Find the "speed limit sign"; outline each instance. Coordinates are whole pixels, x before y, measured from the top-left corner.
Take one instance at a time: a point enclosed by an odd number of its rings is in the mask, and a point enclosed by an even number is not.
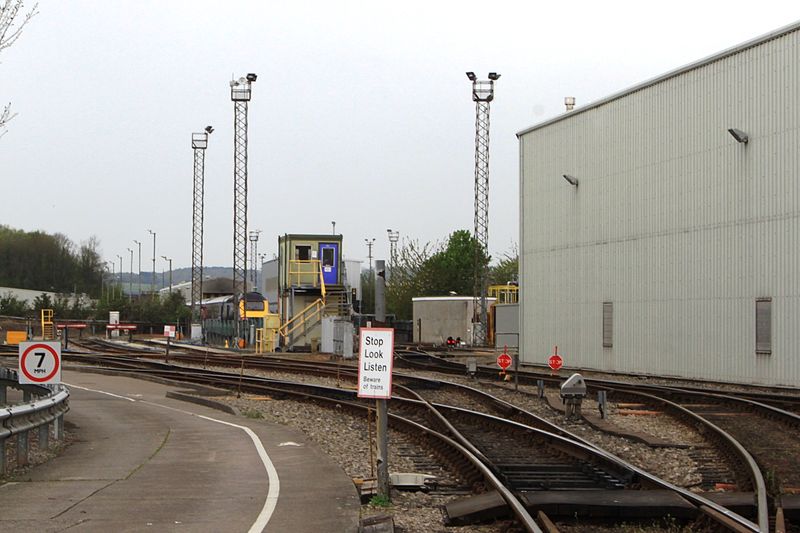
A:
[[[56,384],[61,382],[61,344],[57,342],[21,342],[19,346],[19,369],[18,376],[20,384]]]

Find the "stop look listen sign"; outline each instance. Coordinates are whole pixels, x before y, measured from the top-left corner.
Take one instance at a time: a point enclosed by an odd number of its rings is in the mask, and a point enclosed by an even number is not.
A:
[[[359,367],[358,386],[358,397],[366,398],[391,399],[394,342],[393,344],[394,330],[390,328],[360,328],[360,337]]]

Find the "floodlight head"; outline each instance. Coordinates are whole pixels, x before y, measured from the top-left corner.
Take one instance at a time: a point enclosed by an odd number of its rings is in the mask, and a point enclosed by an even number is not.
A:
[[[469,80],[474,81],[478,80],[474,72],[467,72],[466,74]]]
[[[490,72],[488,76],[489,79],[494,81],[499,79],[500,75],[500,74],[494,72]]]
[[[243,84],[248,80],[244,77],[240,77],[238,81],[239,84]]]
[[[731,128],[727,130],[735,140],[740,143],[747,144],[749,140],[749,136],[744,132],[735,128]]]
[[[206,127],[205,130],[207,134],[211,134],[214,130],[214,128],[210,125]]]
[[[248,73],[246,76],[247,81],[251,82],[255,82],[257,78],[257,74],[253,73]]]
[[[573,176],[567,174],[563,174],[563,178],[571,185],[577,187],[579,183],[577,178]]]

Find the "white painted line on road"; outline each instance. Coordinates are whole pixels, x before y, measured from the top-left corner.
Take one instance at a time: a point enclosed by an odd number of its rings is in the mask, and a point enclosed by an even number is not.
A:
[[[268,494],[265,503],[259,516],[254,524],[250,528],[249,533],[261,533],[267,525],[276,506],[278,500],[280,488],[280,481],[276,470],[261,442],[257,435],[248,427],[235,424],[215,419],[201,415],[196,415],[202,418],[222,424],[238,428],[242,430],[250,436],[256,448],[268,474],[269,484]]]
[[[273,513],[278,501],[280,489],[280,481],[276,470],[260,439],[250,428],[180,409],[144,400],[139,400],[104,391],[64,383],[65,385],[86,391],[98,393],[133,402],[144,403],[150,405],[167,409],[221,424],[241,429],[251,438],[268,475],[268,493],[263,507],[256,520],[250,528],[249,533],[260,533],[265,529]]]
[[[122,399],[133,402],[136,402],[137,400],[127,397],[104,391],[97,390],[84,387],[68,383],[64,383],[64,385],[75,388],[87,391],[99,393],[111,396],[120,399]]]

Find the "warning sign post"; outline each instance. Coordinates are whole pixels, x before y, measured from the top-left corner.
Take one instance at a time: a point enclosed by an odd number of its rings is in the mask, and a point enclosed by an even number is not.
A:
[[[360,328],[360,345],[358,387],[358,397],[365,398],[390,399],[392,394],[393,344],[394,330],[389,328]]]
[[[394,347],[394,330],[390,328],[360,328],[360,338],[358,396],[362,398],[376,398],[377,428],[377,494],[390,500],[389,481],[388,448],[388,401],[391,397],[392,391],[392,378]]]
[[[19,346],[19,366],[18,379],[20,384],[57,384],[61,382],[61,342],[21,342]]]

